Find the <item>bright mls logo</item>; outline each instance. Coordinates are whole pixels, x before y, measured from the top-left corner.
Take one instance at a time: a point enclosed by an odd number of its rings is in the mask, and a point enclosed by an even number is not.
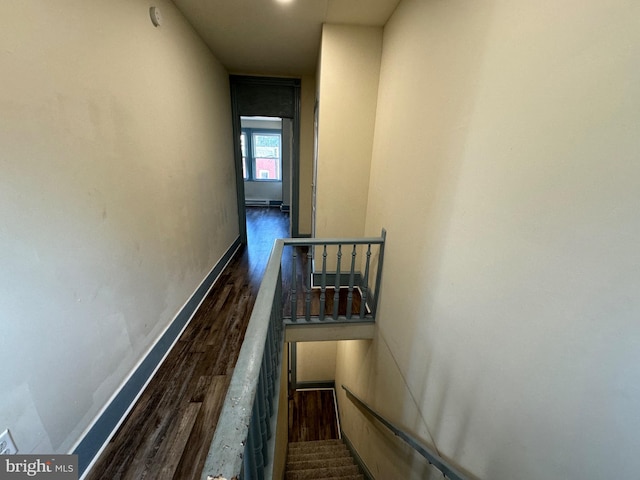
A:
[[[78,480],[78,460],[77,455],[7,455],[5,456],[0,456],[0,480],[19,480],[26,479],[59,480]]]

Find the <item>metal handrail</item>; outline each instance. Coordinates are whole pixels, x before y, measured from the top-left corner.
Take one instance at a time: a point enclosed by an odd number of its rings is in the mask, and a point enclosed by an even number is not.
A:
[[[369,413],[393,433],[404,441],[422,456],[445,476],[453,480],[470,480],[472,479],[448,463],[441,455],[431,448],[424,445],[418,440],[401,429],[378,413],[370,406],[356,395],[346,386],[342,385],[348,396],[357,404],[361,406]]]

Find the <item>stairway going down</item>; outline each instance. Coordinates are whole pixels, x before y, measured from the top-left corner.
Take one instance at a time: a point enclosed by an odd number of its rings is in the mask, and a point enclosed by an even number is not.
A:
[[[289,442],[285,474],[285,480],[365,480],[345,443],[341,440],[329,440],[294,442]]]

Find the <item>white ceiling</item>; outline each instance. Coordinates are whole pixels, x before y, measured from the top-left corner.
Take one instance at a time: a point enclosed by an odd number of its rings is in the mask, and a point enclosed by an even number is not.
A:
[[[275,0],[173,0],[223,65],[232,73],[299,76],[315,72],[320,44],[322,24],[327,23],[384,26],[400,0],[292,0],[288,3],[282,3]]]

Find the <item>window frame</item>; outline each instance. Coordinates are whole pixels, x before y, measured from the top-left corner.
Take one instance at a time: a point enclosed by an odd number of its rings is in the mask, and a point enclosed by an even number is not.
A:
[[[282,149],[282,129],[272,129],[247,127],[241,129],[241,149],[243,172],[243,180],[246,182],[282,182],[282,170],[283,166]],[[265,178],[259,178],[256,166],[256,160],[253,136],[257,134],[279,136],[279,155],[277,158],[278,165],[277,170],[280,178],[273,179]],[[245,139],[244,145],[246,149],[242,150],[242,135]]]

